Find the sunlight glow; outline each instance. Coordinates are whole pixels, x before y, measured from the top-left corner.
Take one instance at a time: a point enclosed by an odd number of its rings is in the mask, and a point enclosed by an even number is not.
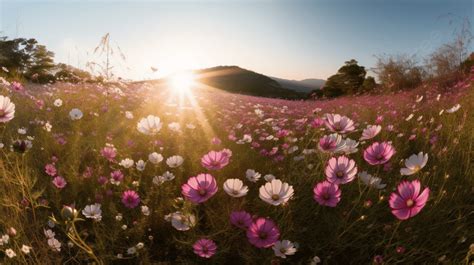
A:
[[[177,92],[180,94],[184,94],[189,93],[192,87],[194,86],[195,82],[195,75],[191,72],[179,72],[181,73],[177,73],[170,77],[170,85],[172,90]]]

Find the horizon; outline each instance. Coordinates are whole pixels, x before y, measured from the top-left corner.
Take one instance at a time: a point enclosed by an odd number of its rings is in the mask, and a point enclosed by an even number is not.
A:
[[[35,38],[55,54],[55,61],[64,63],[83,69],[86,62],[95,59],[91,54],[103,35],[110,33],[112,44],[118,45],[128,59],[124,62],[115,62],[115,74],[128,79],[141,80],[160,78],[185,69],[193,70],[223,65],[234,65],[269,76],[293,80],[299,80],[315,78],[325,80],[348,60],[355,59],[367,69],[373,68],[377,54],[401,54],[416,55],[418,59],[427,55],[443,44],[453,39],[453,34],[462,19],[472,16],[473,5],[471,1],[398,1],[394,3],[366,0],[364,4],[345,1],[294,1],[234,1],[230,2],[214,1],[180,1],[171,3],[166,1],[122,2],[109,1],[101,2],[91,1],[84,3],[75,2],[47,1],[22,2],[0,1],[0,35],[12,38],[18,37]],[[157,73],[151,72],[150,67],[157,67]]]

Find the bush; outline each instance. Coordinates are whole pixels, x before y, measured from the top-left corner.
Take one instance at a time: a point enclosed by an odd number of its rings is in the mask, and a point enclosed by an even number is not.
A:
[[[414,57],[410,57],[406,55],[390,56],[383,55],[377,57],[376,66],[374,70],[383,87],[387,90],[394,91],[411,89],[420,85],[425,75],[424,69],[419,65]]]

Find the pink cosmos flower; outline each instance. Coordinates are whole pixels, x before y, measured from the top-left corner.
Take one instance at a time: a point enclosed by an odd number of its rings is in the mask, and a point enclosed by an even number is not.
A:
[[[67,182],[66,181],[63,177],[59,176],[58,176],[54,178],[52,182],[56,188],[61,189],[62,189],[66,186]]]
[[[242,229],[247,229],[252,223],[252,218],[250,214],[248,212],[244,211],[233,211],[230,215],[230,222],[234,225]]]
[[[327,181],[322,181],[324,182],[319,183],[314,187],[313,191],[314,195],[313,197],[320,205],[332,207],[336,207],[336,206],[339,202],[341,198],[341,190],[340,190],[338,185],[331,183]]]
[[[338,158],[334,157],[329,160],[325,170],[326,177],[327,181],[337,185],[346,183],[350,182],[354,180],[357,173],[357,168],[354,160],[350,159],[345,156],[339,156]]]
[[[24,89],[23,85],[21,83],[14,81],[11,84],[11,88],[13,91],[22,92]]]
[[[316,118],[310,122],[311,127],[316,128],[320,127],[324,124],[324,120],[320,118]]]
[[[193,246],[193,250],[195,254],[201,257],[205,258],[209,258],[213,256],[216,252],[217,248],[217,246],[214,241],[207,239],[200,239],[194,243]]]
[[[209,170],[218,170],[223,168],[224,167],[229,163],[230,157],[227,152],[219,151],[210,151],[210,152],[202,157],[201,162],[202,166]]]
[[[318,149],[323,152],[338,152],[342,150],[345,146],[345,142],[342,138],[342,136],[335,133],[334,134],[328,135],[323,136],[319,141]]]
[[[382,128],[380,125],[368,125],[366,129],[363,130],[362,135],[360,139],[361,140],[366,140],[374,138],[375,136],[379,134]]]
[[[386,142],[378,143],[380,142],[375,142],[366,149],[365,150],[363,155],[365,160],[370,164],[373,165],[383,164],[387,162],[395,153],[395,149],[394,148],[390,143]]]
[[[215,179],[212,175],[208,174],[200,174],[195,177],[190,177],[186,183],[182,185],[181,190],[182,188],[182,193],[186,198],[195,203],[201,203],[206,201],[216,193],[218,189],[217,184]]]
[[[259,218],[250,225],[248,229],[246,234],[248,239],[251,244],[259,248],[267,248],[272,246],[279,239],[280,233],[279,229],[273,221],[267,218]]]
[[[57,174],[57,170],[54,164],[47,164],[45,167],[45,173],[52,177],[56,175]]]
[[[220,145],[222,141],[217,137],[214,137],[211,141],[212,144],[216,145]]]
[[[15,110],[15,104],[11,102],[11,101],[9,97],[5,97],[1,95],[0,96],[0,123],[4,123],[8,122],[14,118]]]
[[[327,128],[334,132],[340,133],[342,134],[354,131],[355,130],[354,121],[353,121],[349,118],[345,116],[342,116],[338,114],[326,114],[325,119],[325,124]]]
[[[418,214],[425,205],[429,197],[430,189],[426,187],[420,194],[421,186],[419,179],[412,181],[403,181],[398,185],[397,189],[398,193],[392,193],[389,200],[389,204],[392,210],[392,214],[396,216],[400,220],[405,220],[410,218]]]
[[[101,151],[101,155],[108,160],[108,161],[113,162],[115,157],[116,157],[117,153],[117,151],[113,144],[107,144],[106,145]]]
[[[126,190],[128,191],[124,191],[122,195],[122,203],[128,208],[134,208],[138,206],[140,202],[140,198],[138,194],[133,190]]]
[[[114,170],[116,171],[111,172],[111,178],[110,180],[112,184],[117,185],[118,185],[123,181],[124,177],[123,173],[119,170]]]

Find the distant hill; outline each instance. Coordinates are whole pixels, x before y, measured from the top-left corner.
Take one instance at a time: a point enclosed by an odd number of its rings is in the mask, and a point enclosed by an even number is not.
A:
[[[326,80],[318,79],[306,79],[298,81],[299,80],[291,80],[274,77],[270,77],[276,81],[283,87],[287,89],[293,90],[298,92],[307,93],[311,92],[312,90],[319,89],[324,85],[325,81]]]
[[[284,87],[280,83],[269,77],[237,66],[219,66],[215,67],[194,71],[199,77],[199,82],[214,87],[230,92],[265,97],[295,99],[305,98],[308,91],[304,91],[305,93]]]

